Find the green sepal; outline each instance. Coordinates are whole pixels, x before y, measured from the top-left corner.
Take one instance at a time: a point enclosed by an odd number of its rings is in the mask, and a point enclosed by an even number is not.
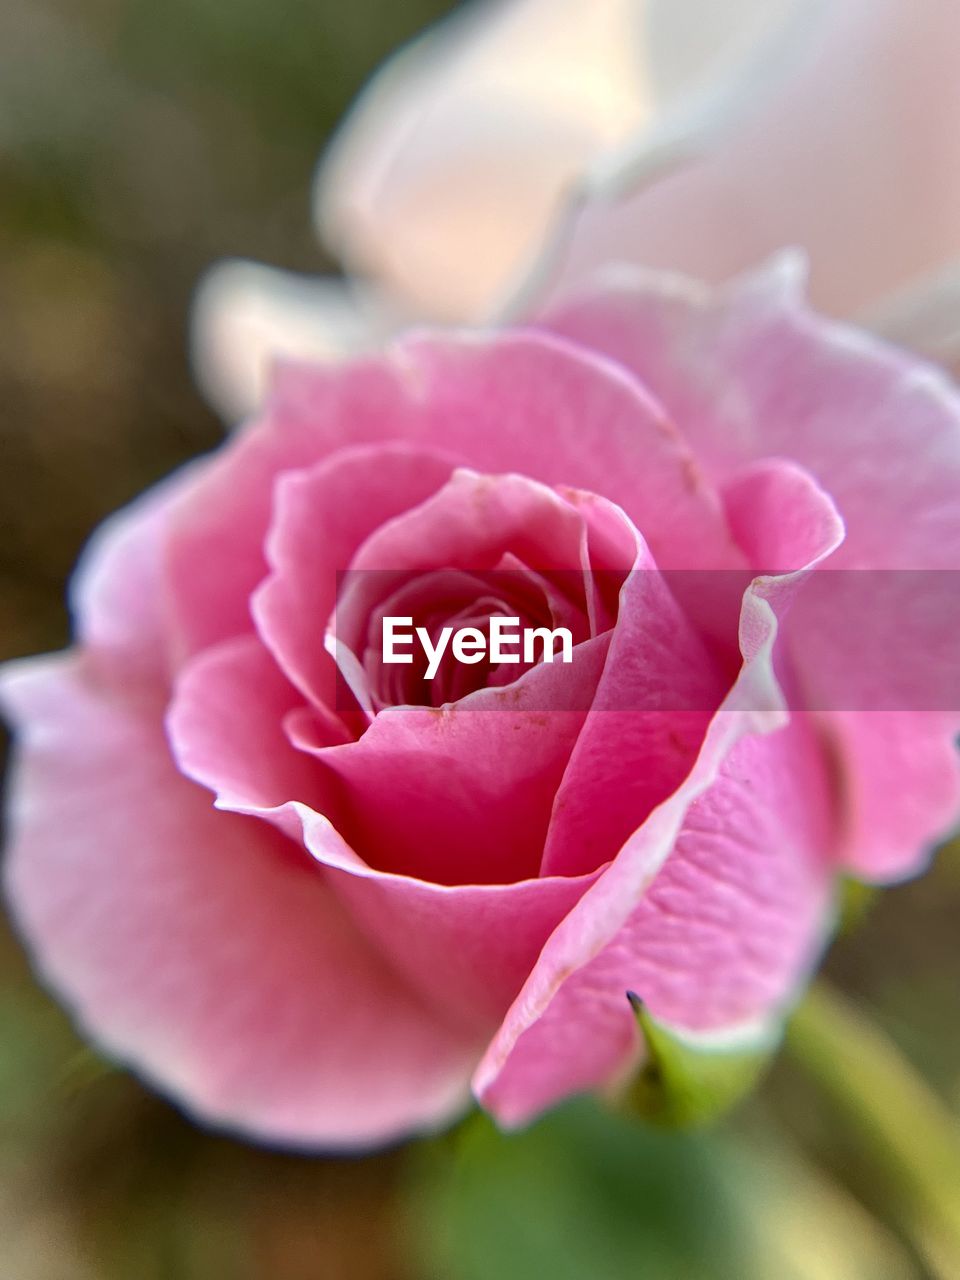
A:
[[[630,1096],[634,1108],[644,1118],[663,1127],[688,1129],[707,1125],[718,1119],[752,1089],[767,1066],[779,1043],[779,1032],[768,1029],[727,1042],[689,1037],[655,1020],[639,997],[628,993],[646,1049],[646,1059],[631,1087]]]

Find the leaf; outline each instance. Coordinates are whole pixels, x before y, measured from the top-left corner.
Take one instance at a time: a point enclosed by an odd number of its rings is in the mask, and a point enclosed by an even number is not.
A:
[[[639,1114],[651,1122],[671,1128],[695,1128],[715,1121],[753,1088],[769,1062],[780,1037],[764,1029],[752,1035],[725,1042],[689,1037],[655,1020],[641,1000],[634,993],[627,993],[647,1049],[647,1058],[631,1088],[631,1100]]]
[[[479,1114],[466,1124],[453,1145],[428,1151],[420,1193],[415,1199],[413,1236],[423,1253],[414,1274],[453,1280],[523,1280],[542,1275],[554,1280],[687,1280],[708,1276],[713,1280],[744,1280],[751,1247],[741,1237],[727,1184],[728,1170],[699,1136],[660,1133],[585,1099],[567,1103],[524,1132],[503,1135],[489,1118]]]

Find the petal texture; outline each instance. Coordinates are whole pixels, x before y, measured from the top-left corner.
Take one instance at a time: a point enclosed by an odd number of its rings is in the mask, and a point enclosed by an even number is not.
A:
[[[694,765],[682,783],[627,839],[615,858],[553,934],[473,1078],[476,1096],[506,1123],[518,1123],[566,1092],[600,1086],[627,1067],[636,1048],[636,1026],[625,997],[628,989],[642,996],[656,1019],[696,1032],[734,1032],[742,1023],[775,1020],[819,947],[831,879],[829,852],[835,837],[836,819],[828,772],[809,719],[788,713],[773,667],[778,628],[805,576],[805,567],[779,578],[758,579],[744,595],[740,632],[744,663],[734,685],[711,722]],[[579,1012],[590,1022],[591,1036],[573,1035]],[[827,542],[812,552],[811,565],[831,550]],[[684,888],[699,879],[703,890],[689,895]],[[745,964],[743,949],[764,959]],[[645,947],[658,959],[647,967]]]
[[[843,856],[848,866],[871,879],[898,877],[914,871],[933,842],[947,833],[960,811],[960,782],[955,739],[960,724],[956,653],[943,639],[957,632],[957,594],[948,589],[960,560],[960,401],[948,382],[928,366],[846,327],[821,320],[801,306],[789,260],[717,296],[676,280],[623,271],[557,305],[546,318],[547,325],[632,367],[684,429],[697,457],[726,495],[734,516],[736,477],[743,467],[769,457],[795,459],[826,492],[844,518],[845,541],[828,566],[843,573],[809,593],[789,625],[791,653],[810,704],[823,710],[846,796],[847,829]],[[896,765],[884,763],[878,743],[889,737]],[[923,654],[923,662],[904,667],[903,652]],[[889,789],[890,769],[899,775],[899,786]]]
[[[360,1147],[441,1122],[462,1104],[467,1076],[479,1046],[427,1007],[365,941],[310,859],[265,824],[212,810],[208,795],[176,772],[161,731],[162,708],[150,701],[132,702],[93,681],[79,662],[54,658],[15,669],[7,678],[4,701],[24,727],[6,883],[18,921],[30,939],[46,978],[69,1000],[82,1024],[107,1050],[135,1067],[203,1118],[268,1140],[333,1147]]]
[[[500,1073],[489,1077],[482,1067],[477,1082],[480,1099],[506,1125],[520,1124],[563,1096],[608,1084],[636,1060],[639,1048],[635,1021],[625,994],[638,993],[658,1020],[689,1031],[735,1035],[748,1025],[765,1023],[791,998],[819,954],[829,913],[831,874],[823,853],[828,837],[826,782],[809,726],[799,720],[769,737],[748,737],[734,747],[710,789],[690,807],[672,850],[648,891],[610,942],[561,986],[545,1014],[520,1036]]]

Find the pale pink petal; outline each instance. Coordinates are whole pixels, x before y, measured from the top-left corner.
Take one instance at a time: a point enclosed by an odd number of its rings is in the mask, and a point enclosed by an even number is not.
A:
[[[367,767],[358,771],[370,804],[359,816],[382,827],[371,854],[385,864],[397,860],[397,851],[410,845],[409,869],[400,874],[368,865],[343,837],[351,832],[338,796],[318,811],[308,802],[317,795],[317,780],[304,769],[323,770],[324,750],[301,757],[300,772],[280,742],[276,725],[259,740],[269,753],[279,753],[260,778],[254,772],[257,728],[265,728],[254,706],[238,713],[235,705],[250,695],[250,680],[265,678],[248,646],[256,642],[247,637],[223,646],[218,660],[198,659],[190,668],[170,720],[177,757],[189,774],[217,793],[217,807],[265,819],[302,842],[328,870],[326,882],[365,929],[375,950],[386,954],[430,1003],[475,1035],[491,1035],[530,970],[546,938],[592,880],[594,876],[536,878],[491,884],[503,851],[495,840],[475,854],[488,856],[481,883],[462,883],[466,842],[478,846],[497,822],[517,840],[529,835],[529,786],[536,767],[535,752],[548,756],[563,748],[563,715],[550,717],[551,734],[545,733],[543,708],[523,736],[523,716],[500,710],[464,710],[448,719],[434,738],[430,731],[437,719],[412,709],[382,714],[364,737]],[[437,862],[436,876],[461,881],[450,886],[416,877],[416,863]],[[231,730],[236,741],[215,754],[212,748]],[[529,853],[535,873],[539,848],[532,842]],[[390,760],[389,751],[399,742],[403,758]],[[520,868],[516,859],[505,871],[514,878]],[[407,742],[396,729],[406,725]],[[281,799],[284,784],[294,789]]]
[[[788,602],[800,575],[758,581],[745,595],[740,630],[745,663],[734,687],[711,722],[698,758],[686,779],[631,836],[610,865],[553,934],[473,1079],[476,1095],[506,1122],[518,1122],[567,1090],[598,1086],[623,1067],[635,1044],[627,1007],[618,1017],[610,998],[599,1000],[590,1033],[571,1046],[564,1030],[563,1001],[582,1009],[586,990],[595,991],[588,969],[619,936],[674,858],[687,831],[692,858],[704,861],[721,883],[748,854],[740,846],[771,856],[761,833],[768,822],[790,854],[764,879],[777,886],[787,877],[782,895],[765,888],[763,895],[775,902],[774,918],[796,915],[797,933],[784,930],[776,947],[777,928],[757,913],[755,898],[742,912],[744,925],[755,915],[758,937],[765,938],[765,962],[756,968],[743,966],[742,986],[738,984],[738,966],[729,962],[713,988],[703,966],[717,962],[722,949],[704,928],[690,954],[691,970],[661,974],[658,987],[651,982],[656,963],[636,967],[652,991],[651,1011],[692,1030],[719,1029],[754,1016],[773,1017],[812,954],[812,929],[822,924],[825,887],[831,878],[826,855],[835,836],[831,794],[822,752],[812,749],[808,726],[790,721],[772,668],[779,614]],[[795,893],[797,870],[805,867],[820,869],[806,878],[802,896]],[[541,1075],[540,1071],[553,1046],[565,1055]],[[625,975],[615,963],[607,977],[617,985]],[[743,814],[735,840],[730,820],[740,810]],[[736,926],[724,945],[736,955]],[[755,737],[774,733],[767,750]],[[770,966],[770,976],[757,983],[758,970]],[[665,940],[651,935],[654,950]],[[557,1045],[550,1043],[559,1025]]]
[[[720,102],[706,101],[700,117],[678,120],[672,134],[673,172],[662,133],[638,137],[636,148],[602,190],[596,188],[573,209],[552,251],[534,272],[530,289],[540,297],[581,278],[596,265],[618,260],[679,271],[713,283],[725,280],[785,245],[797,244],[810,252],[813,298],[820,309],[851,316],[957,256],[960,249],[960,80],[956,74],[955,51],[960,41],[960,7],[946,0],[849,0],[799,7],[806,29],[801,39],[785,28],[786,57],[766,59],[779,73],[765,75],[753,90],[749,110],[727,111]]]
[[[228,421],[237,421],[262,403],[270,365],[277,357],[335,358],[378,340],[415,315],[475,318],[509,287],[535,253],[569,186],[594,169],[636,128],[660,119],[708,85],[734,77],[757,44],[798,0],[669,0],[603,0],[585,5],[576,0],[477,0],[470,13],[462,12],[395,57],[378,74],[348,118],[317,176],[318,217],[324,234],[371,283],[298,275],[245,261],[218,262],[201,280],[193,306],[191,352],[200,387]]]
[[[266,1140],[355,1149],[444,1121],[460,1107],[478,1042],[421,1002],[362,938],[308,855],[263,822],[214,811],[208,793],[177,774],[161,732],[162,707],[150,701],[132,702],[93,680],[77,660],[50,659],[16,668],[7,677],[4,699],[23,727],[5,882],[17,917],[47,980],[71,1006],[85,1031],[113,1055],[130,1064],[200,1117]]]
[[[341,780],[340,830],[357,852],[381,869],[448,884],[509,882],[537,875],[554,797],[607,654],[605,636],[575,646],[572,664],[537,665],[511,686],[484,689],[440,708],[405,706],[383,709],[357,741],[319,750],[317,757]]]
[[[303,704],[303,699],[286,679],[257,636],[245,635],[221,643],[192,658],[179,673],[166,723],[174,757],[184,773],[218,793],[218,806],[228,809],[272,808],[294,800],[331,815],[332,787],[315,760],[294,747],[283,730],[288,715]]]
[[[300,810],[306,847],[327,869],[331,885],[377,945],[410,984],[467,1034],[490,1040],[536,963],[546,940],[597,878],[597,872],[575,877],[543,877],[506,884],[464,884],[445,886],[406,876],[380,873],[349,857],[332,828],[319,817]]]
[[[827,784],[818,748],[805,722],[794,720],[789,727],[768,737],[743,739],[731,752],[710,789],[691,806],[667,861],[625,924],[600,953],[565,982],[543,1016],[520,1037],[499,1076],[478,1076],[480,1099],[505,1125],[519,1124],[568,1094],[605,1085],[622,1073],[639,1052],[635,1017],[625,995],[638,993],[657,1020],[685,1031],[731,1034],[746,1026],[768,1024],[798,990],[823,946],[832,877],[823,852],[829,838]]]
[[[226,447],[210,456],[199,484],[179,494],[171,512],[162,551],[168,611],[179,660],[220,641],[253,630],[249,597],[268,572],[264,543],[271,516],[274,487],[279,473],[309,466],[329,450],[322,447],[322,438],[309,422],[292,421],[280,427],[269,420],[240,430]]]
[[[181,497],[172,516],[165,566],[179,651],[184,655],[251,629],[250,595],[270,570],[264,552],[278,474],[316,464],[340,447],[396,442],[437,452],[454,462],[492,473],[515,471],[546,482],[597,492],[622,506],[643,531],[661,567],[737,564],[740,555],[727,534],[718,496],[704,481],[689,449],[638,384],[613,364],[549,336],[531,333],[494,336],[468,334],[408,338],[392,347],[383,358],[360,358],[336,367],[291,364],[280,367],[264,418],[239,434],[209,462],[200,481]]]
[[[320,233],[354,272],[374,278],[430,316],[462,320],[478,316],[507,286],[535,249],[567,189],[597,155],[626,137],[645,115],[645,95],[638,0],[503,0],[470,6],[394,58],[375,78],[341,131],[319,171],[317,187]]]
[[[733,679],[718,654],[712,653],[672,595],[668,584],[641,543],[632,572],[620,592],[620,612],[596,694],[555,797],[542,863],[543,874],[576,874],[607,861],[660,803],[678,787],[693,765],[711,719]]]
[[[165,613],[167,598],[163,552],[164,539],[174,507],[204,473],[205,463],[199,462],[185,467],[110,517],[96,530],[82,554],[70,584],[70,603],[77,638],[105,668],[133,683],[164,687],[169,679],[175,656],[172,632]]]
[[[400,439],[415,447],[436,449],[465,466],[492,474],[516,472],[552,486],[561,485],[597,493],[624,509],[643,534],[661,568],[737,566],[743,558],[730,539],[717,494],[703,478],[695,458],[672,423],[638,383],[613,362],[541,333],[412,335],[390,348],[387,361],[356,361],[333,372],[293,364],[280,370],[270,407],[270,421],[276,434],[313,434],[320,456],[338,446]]]
[[[194,660],[183,673],[168,722],[177,759],[189,775],[215,792],[217,807],[265,820],[305,845],[327,869],[325,881],[341,900],[343,911],[360,922],[377,954],[385,954],[429,1004],[475,1039],[492,1035],[530,970],[546,938],[595,877],[591,876],[520,879],[524,857],[535,872],[539,853],[531,813],[537,804],[548,814],[552,790],[537,779],[557,753],[567,753],[582,717],[550,710],[557,693],[529,690],[518,710],[450,708],[441,717],[412,707],[382,714],[352,749],[359,757],[357,779],[362,801],[352,816],[349,795],[329,784],[340,771],[350,780],[350,768],[330,770],[331,753],[314,744],[309,755],[293,751],[280,730],[291,691],[253,637],[242,637]],[[471,857],[483,883],[466,883]],[[432,863],[433,877],[453,885],[415,878]],[[360,823],[375,834],[367,845]],[[505,859],[501,840],[514,842]],[[479,701],[497,700],[496,690]],[[354,849],[344,837],[358,836]]]
[[[373,344],[388,325],[387,318],[379,316],[370,298],[355,285],[333,277],[310,277],[243,260],[227,260],[216,264],[203,275],[193,299],[191,321],[191,358],[202,391],[229,423],[241,421],[262,404],[273,364],[280,358],[335,360],[363,346]]]
[[[276,485],[272,523],[265,543],[271,573],[254,593],[250,603],[259,633],[292,682],[311,699],[335,710],[336,668],[323,643],[323,634],[332,616],[344,572],[350,568],[358,547],[370,533],[409,508],[416,507],[447,481],[453,466],[439,453],[396,443],[343,449],[314,467],[280,477]]]
[[[857,332],[819,319],[799,305],[786,274],[748,282],[717,298],[684,284],[623,272],[551,311],[549,327],[607,353],[631,367],[679,422],[710,475],[722,485],[747,463],[772,455],[795,460],[828,492],[845,522],[846,540],[829,564],[848,573],[831,585],[838,601],[826,615],[827,589],[818,587],[789,626],[793,653],[803,687],[832,720],[828,728],[840,764],[849,808],[844,857],[856,871],[877,878],[908,874],[935,840],[948,832],[960,810],[960,773],[954,741],[960,720],[956,698],[956,661],[941,641],[956,632],[956,609],[945,586],[960,562],[960,399],[938,372]],[[891,733],[898,717],[899,786],[891,789],[876,744],[880,729]],[[929,585],[917,569],[940,573],[935,612]],[[899,707],[889,694],[902,691]]]

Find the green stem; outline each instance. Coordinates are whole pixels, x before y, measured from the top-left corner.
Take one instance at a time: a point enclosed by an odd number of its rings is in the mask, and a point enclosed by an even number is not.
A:
[[[904,1215],[903,1225],[929,1263],[942,1275],[960,1276],[960,1122],[925,1083],[895,1045],[851,1003],[821,982],[815,985],[791,1018],[785,1042],[792,1057],[812,1076],[872,1151],[873,1158],[896,1194]]]

